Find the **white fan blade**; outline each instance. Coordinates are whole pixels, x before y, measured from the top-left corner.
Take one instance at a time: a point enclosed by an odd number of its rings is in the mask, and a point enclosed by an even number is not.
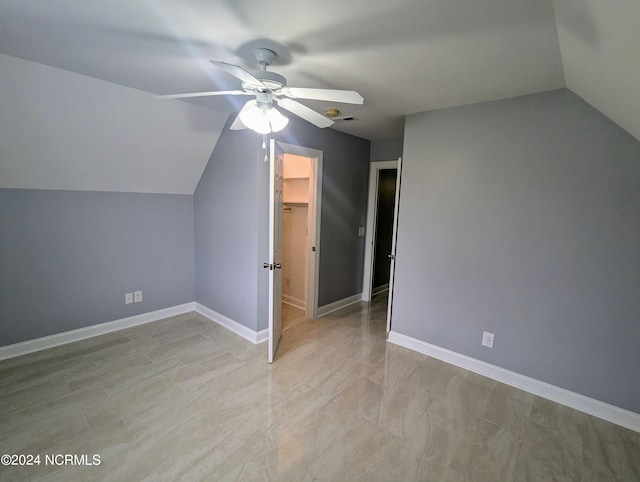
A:
[[[364,99],[358,92],[350,90],[317,89],[313,88],[305,88],[285,87],[280,91],[285,95],[292,98],[316,100],[355,104],[363,104]]]
[[[243,111],[256,104],[256,101],[253,99],[245,103],[245,104],[239,112],[234,121],[230,126],[230,130],[240,130],[245,129],[247,128],[244,123],[240,120],[240,113]]]
[[[240,119],[239,114],[229,128],[231,129],[229,130],[242,130],[247,128],[242,122]]]
[[[330,127],[334,122],[321,114],[298,102],[291,99],[286,98],[277,100],[278,105],[284,109],[296,115],[321,128]]]
[[[181,98],[204,97],[208,96],[231,95],[254,95],[254,94],[238,90],[233,91],[213,91],[207,92],[189,93],[179,94],[157,95],[154,97],[157,99],[177,99]]]
[[[225,70],[239,79],[244,82],[253,85],[262,86],[264,85],[261,81],[245,70],[239,66],[220,61],[210,60],[211,63]]]

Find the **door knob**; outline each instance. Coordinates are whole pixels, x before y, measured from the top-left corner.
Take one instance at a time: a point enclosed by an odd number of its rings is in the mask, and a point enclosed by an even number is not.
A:
[[[395,255],[393,254],[389,254],[388,257],[389,258],[393,260],[395,260]]]
[[[275,269],[280,269],[282,268],[282,264],[280,263],[275,263],[274,266]]]
[[[271,269],[272,269],[270,264],[268,263],[263,263],[263,268],[268,269],[266,268]]]

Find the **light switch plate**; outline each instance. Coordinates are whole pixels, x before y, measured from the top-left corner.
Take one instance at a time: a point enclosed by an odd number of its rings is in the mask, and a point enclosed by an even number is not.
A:
[[[134,294],[134,301],[135,303],[142,302],[142,291],[135,291]]]
[[[365,227],[359,227],[358,234],[359,237],[365,236]]]

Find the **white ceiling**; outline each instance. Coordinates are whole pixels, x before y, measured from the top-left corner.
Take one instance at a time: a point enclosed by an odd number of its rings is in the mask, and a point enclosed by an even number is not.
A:
[[[0,0],[0,52],[152,93],[170,93],[237,88],[238,80],[208,64],[211,58],[253,67],[252,47],[263,45],[277,50],[282,56],[273,68],[286,76],[291,86],[356,89],[366,98],[363,106],[337,105],[345,115],[353,115],[359,120],[335,125],[336,129],[374,140],[402,136],[404,114],[524,94],[567,86],[640,139],[640,2],[636,0],[365,0],[273,0],[265,3],[254,0],[117,0],[89,2],[74,0]],[[228,112],[236,110],[243,100],[218,98],[190,101]],[[327,103],[307,102],[312,107],[323,111]]]
[[[272,68],[286,76],[291,86],[355,89],[366,98],[363,106],[338,105],[344,115],[354,115],[359,120],[334,125],[336,129],[374,140],[402,136],[405,114],[565,87],[565,82],[552,0],[311,0],[258,2],[254,0],[207,1],[203,0],[149,0],[145,1],[117,0],[90,2],[74,0],[0,0],[0,52],[151,93],[169,93],[238,88],[238,80],[208,63],[208,59],[218,59],[252,68],[252,48],[261,45],[277,50],[282,56]],[[217,98],[191,101],[230,112],[245,100]],[[305,102],[318,110],[330,107],[327,103]]]

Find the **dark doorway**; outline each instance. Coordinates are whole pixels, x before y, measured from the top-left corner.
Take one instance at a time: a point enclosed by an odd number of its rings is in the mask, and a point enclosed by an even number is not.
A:
[[[396,187],[397,169],[381,169],[379,172],[377,211],[377,215],[375,231],[374,266],[373,271],[373,285],[372,294],[378,293],[388,288],[390,273],[390,260],[388,256],[391,252],[392,247],[393,225],[395,201]]]

